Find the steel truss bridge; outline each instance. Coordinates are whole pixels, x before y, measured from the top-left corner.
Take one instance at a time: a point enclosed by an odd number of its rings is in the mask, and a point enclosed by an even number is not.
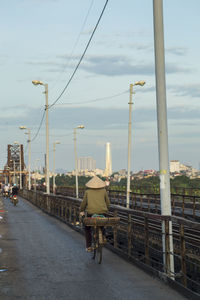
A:
[[[3,170],[0,170],[0,174],[1,182],[5,184],[11,184],[15,183],[19,185],[20,177],[21,174],[22,181],[22,185],[23,187],[26,183],[28,171],[27,172],[26,167],[24,161],[24,154],[23,145],[21,144],[12,144],[14,145],[9,144],[7,147],[7,162]]]

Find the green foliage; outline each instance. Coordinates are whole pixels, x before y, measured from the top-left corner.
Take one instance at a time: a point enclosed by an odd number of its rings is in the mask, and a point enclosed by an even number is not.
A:
[[[76,179],[75,176],[68,176],[64,174],[60,174],[62,175],[57,175],[55,179],[55,182],[57,186],[67,186],[74,187],[76,183]],[[91,179],[91,177],[79,176],[78,178],[78,182],[80,187],[84,187],[87,182]]]
[[[171,191],[172,193],[187,194],[195,193],[196,195],[200,195],[200,178],[192,179],[186,176],[178,176],[170,180]],[[144,178],[140,179],[136,178],[133,180],[131,180],[131,191],[137,193],[152,193],[152,194],[160,192],[160,183],[159,176],[151,176],[153,177]],[[62,174],[56,176],[55,181],[57,186],[74,187],[75,189],[75,176],[69,176]],[[127,183],[127,179],[123,178],[118,182],[114,182],[111,177],[109,189],[113,190],[117,190],[126,191]],[[78,176],[79,187],[85,187],[85,184],[93,177]],[[102,178],[103,181],[107,178]],[[51,186],[52,184],[52,178],[51,180]],[[195,191],[191,189],[197,189]]]
[[[176,176],[173,180],[172,178],[170,182],[172,188],[173,187],[182,187],[187,188],[185,187],[190,187],[190,185],[191,179],[189,177],[185,176]]]

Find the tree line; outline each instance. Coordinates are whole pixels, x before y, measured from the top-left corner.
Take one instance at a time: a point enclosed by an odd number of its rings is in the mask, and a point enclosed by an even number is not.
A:
[[[154,177],[142,178],[143,179],[134,178],[131,182],[131,188],[132,192],[145,193],[149,192],[150,193],[158,193],[159,191],[159,187],[160,183],[159,176],[152,176]],[[200,189],[200,178],[190,179],[189,177],[185,176],[178,176],[170,180],[171,192],[177,193],[177,189]],[[75,176],[70,176],[63,174],[56,176],[55,181],[57,186],[70,187],[75,187]],[[122,190],[126,190],[126,186],[127,182],[126,178],[122,178],[119,182],[114,181],[114,179],[111,175],[109,189]],[[78,179],[79,187],[85,187],[85,185],[92,177],[79,176]],[[106,178],[102,176],[102,180],[106,180]],[[52,183],[52,177],[50,183],[51,185]]]

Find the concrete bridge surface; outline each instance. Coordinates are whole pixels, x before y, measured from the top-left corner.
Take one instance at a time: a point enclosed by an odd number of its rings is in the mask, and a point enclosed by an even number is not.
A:
[[[100,299],[139,300],[179,300],[186,299],[164,283],[152,277],[132,264],[125,261],[115,254],[104,248],[103,261],[101,265],[92,260],[91,255],[85,252],[85,245],[83,236],[58,220],[46,214],[25,200],[20,198],[17,207],[14,207],[10,200],[6,199],[0,199],[0,220],[0,300],[13,300],[17,299],[28,300],[61,300],[65,299],[96,300]]]

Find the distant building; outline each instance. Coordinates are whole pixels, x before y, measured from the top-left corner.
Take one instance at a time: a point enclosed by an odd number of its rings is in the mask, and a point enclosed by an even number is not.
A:
[[[170,162],[170,173],[179,173],[180,171],[180,162],[177,160],[173,160],[171,161]]]
[[[108,141],[106,144],[106,165],[105,172],[105,176],[108,177],[112,175],[112,165],[111,150],[111,145]]]
[[[128,175],[127,174],[127,173],[126,169],[122,169],[118,171],[119,175],[124,176]]]
[[[81,157],[79,158],[78,159],[78,171],[92,171],[96,169],[96,161],[91,157]]]
[[[174,160],[170,161],[170,172],[173,178],[174,177],[184,175],[189,177],[192,178],[197,178],[199,175],[199,171],[191,166],[182,164],[177,160]]]

